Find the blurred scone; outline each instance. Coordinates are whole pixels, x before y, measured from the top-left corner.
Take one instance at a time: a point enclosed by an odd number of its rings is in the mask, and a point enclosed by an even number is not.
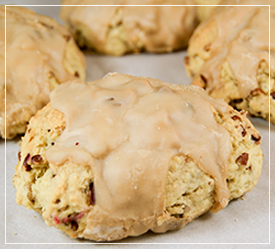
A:
[[[51,102],[32,118],[23,139],[13,183],[16,189],[16,200],[18,204],[38,211],[49,226],[55,226],[74,238],[84,238],[99,241],[117,240],[130,236],[137,236],[149,230],[156,232],[179,229],[195,218],[209,210],[216,212],[225,207],[229,200],[240,197],[254,187],[260,175],[263,157],[260,147],[260,135],[243,113],[238,112],[221,100],[211,99],[201,87],[173,85],[155,79],[112,73],[97,81],[85,83],[77,80],[62,84],[51,93]]]
[[[189,39],[197,23],[196,18],[195,6],[106,6],[102,7],[96,6],[61,6],[61,17],[64,21],[74,36],[80,47],[92,49],[101,53],[120,56],[126,53],[143,52],[143,51],[157,53],[171,52],[175,50],[186,48]],[[141,4],[148,5],[157,5],[194,4],[193,0],[144,0],[140,1],[126,0],[111,0],[107,1],[89,0],[63,0],[62,5],[96,5],[94,4],[125,5]]]
[[[49,92],[62,82],[78,78],[85,79],[85,65],[84,56],[75,43],[74,40],[68,31],[54,20],[45,16],[39,15],[28,9],[22,7],[12,6],[8,6],[6,12],[6,95],[6,138],[10,139],[19,134],[24,133],[26,124],[36,111],[46,105],[49,101]],[[5,102],[4,98],[5,94],[5,76],[4,71],[5,59],[5,6],[0,6],[0,66],[1,70],[0,77],[0,137],[5,137]]]
[[[269,63],[269,6],[219,6],[213,10],[211,16],[200,24],[194,32],[190,40],[188,50],[188,56],[185,61],[187,71],[192,78],[192,84],[203,87],[213,98],[222,98],[236,108],[246,110],[253,116],[261,117],[265,119],[269,119],[269,100],[270,102],[270,121],[275,124],[275,63],[274,59],[275,45],[275,33],[270,31],[270,66]],[[241,1],[225,1],[220,4],[271,4],[270,25],[270,30],[275,29],[275,9],[273,1],[262,1],[264,2],[243,0]],[[269,90],[269,75],[270,77],[270,93]]]

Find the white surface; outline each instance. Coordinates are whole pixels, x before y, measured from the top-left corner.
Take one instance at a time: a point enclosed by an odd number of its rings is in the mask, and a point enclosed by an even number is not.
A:
[[[269,244],[269,158],[271,158],[271,183],[275,181],[274,175],[275,171],[274,166],[275,154],[272,150],[275,146],[275,126],[271,125],[271,156],[269,153],[269,127],[268,122],[253,118],[252,121],[262,136],[262,149],[265,156],[262,173],[258,183],[252,191],[245,195],[245,200],[240,199],[232,202],[223,210],[216,214],[207,213],[180,230],[161,234],[148,233],[137,238],[129,238],[118,242],[121,243],[230,243],[222,245],[173,245],[173,248],[183,247],[188,248],[268,248],[275,248]],[[1,187],[0,196],[1,200],[0,213],[1,226],[0,231],[0,248],[61,248],[92,247],[91,242],[83,240],[73,240],[56,228],[48,227],[38,213],[17,205],[15,201],[15,190],[12,184],[12,179],[17,161],[17,153],[19,149],[18,140],[6,142],[6,166],[5,162],[5,146],[4,141],[0,141],[0,156],[1,170],[0,181]],[[127,73],[138,76],[146,76],[177,84],[190,84],[190,80],[187,76],[183,64],[183,59],[187,52],[178,52],[173,54],[153,55],[148,54],[138,55],[129,55],[118,58],[100,55],[87,55],[87,80],[97,79],[109,72]],[[47,7],[37,6],[32,9],[41,14],[46,14],[58,20],[59,7]],[[274,213],[274,184],[271,184],[271,234],[274,230],[275,226]],[[43,243],[77,243],[78,245],[43,245]],[[37,4],[38,1],[15,1],[12,3],[23,4]],[[39,1],[40,4],[49,4],[58,3],[58,1]],[[150,248],[159,248],[165,245],[150,245]],[[25,244],[21,243],[42,243],[38,245]],[[22,244],[18,247],[12,243]],[[3,221],[6,217],[6,227]],[[253,243],[249,245],[241,243]],[[139,245],[143,248],[147,245]],[[121,247],[120,244],[114,247]],[[91,245],[82,245],[88,243]]]

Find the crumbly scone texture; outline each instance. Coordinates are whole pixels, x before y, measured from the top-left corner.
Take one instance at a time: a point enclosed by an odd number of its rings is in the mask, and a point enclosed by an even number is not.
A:
[[[203,87],[213,98],[221,98],[234,107],[239,110],[246,110],[252,116],[260,117],[267,120],[270,118],[271,123],[275,124],[275,65],[274,61],[275,41],[275,37],[271,33],[270,42],[270,70],[269,67],[269,47],[268,30],[269,26],[268,13],[268,8],[253,6],[246,7],[246,12],[241,11],[242,6],[219,6],[213,10],[210,16],[199,25],[190,39],[188,50],[188,55],[185,59],[185,64],[187,72],[192,78],[192,84]],[[234,1],[224,1],[220,4],[262,4],[264,3],[256,0],[254,2],[243,0],[239,2]],[[265,0],[265,4],[271,4],[271,18],[270,22],[271,28],[275,26],[275,19],[273,14],[275,10],[273,1]],[[269,101],[270,103],[270,114],[269,111]]]
[[[115,6],[103,7],[81,6],[77,7],[65,6],[61,6],[61,17],[75,38],[80,47],[94,50],[101,53],[119,56],[128,53],[146,52],[163,53],[186,48],[189,39],[197,23],[196,11],[194,6],[173,6],[151,6],[145,7],[131,6]],[[135,4],[152,5],[157,5],[194,4],[193,0],[182,0],[178,1],[172,0],[143,0],[138,2],[130,0],[122,0],[118,1],[110,0],[99,4],[120,5],[131,5]],[[97,0],[63,0],[61,4],[66,5],[78,4],[81,5],[95,5],[99,3]]]
[[[37,110],[46,105],[49,101],[49,93],[59,84],[66,81],[79,78],[85,79],[85,63],[84,56],[77,46],[72,36],[66,28],[62,26],[56,21],[48,17],[40,15],[26,8],[14,6],[8,6],[6,9],[7,17],[6,28],[6,52],[7,56],[6,85],[6,138],[11,139],[18,134],[23,134],[27,123]],[[0,65],[1,69],[0,84],[0,137],[5,138],[5,101],[4,97],[5,91],[4,67],[5,63],[5,6],[0,6]]]
[[[48,104],[33,117],[29,124],[18,155],[18,163],[16,167],[13,182],[16,192],[16,203],[30,209],[34,209],[42,215],[48,225],[60,229],[73,238],[83,238],[100,241],[118,240],[132,235],[132,230],[145,225],[155,227],[160,224],[168,223],[172,229],[179,229],[195,218],[209,210],[214,202],[215,183],[213,178],[206,174],[192,157],[182,154],[175,155],[170,159],[165,186],[165,208],[159,217],[150,217],[140,220],[134,220],[130,218],[113,220],[108,220],[108,216],[92,217],[88,215],[92,210],[94,215],[98,208],[94,194],[94,176],[90,167],[76,164],[68,161],[58,166],[49,164],[46,160],[45,153],[46,149],[52,146],[65,129],[66,125],[64,114],[54,109]],[[227,113],[219,113],[213,107],[214,119],[230,133],[232,147],[228,165],[227,184],[229,192],[229,199],[239,198],[254,187],[260,175],[263,157],[260,147],[261,136],[247,118],[244,112],[240,113],[232,109]],[[98,229],[94,230],[90,227],[89,223],[97,223]],[[153,232],[161,232],[155,228]]]

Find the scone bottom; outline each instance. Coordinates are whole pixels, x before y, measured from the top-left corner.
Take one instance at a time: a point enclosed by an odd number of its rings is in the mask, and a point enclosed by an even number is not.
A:
[[[89,164],[89,155],[85,158],[77,159],[73,153],[64,160],[60,157],[60,163],[52,163],[52,158],[47,155],[48,151],[60,148],[60,142],[68,124],[66,115],[49,104],[33,117],[29,124],[18,155],[18,163],[16,167],[13,182],[16,189],[16,200],[18,204],[39,212],[49,226],[54,226],[63,231],[73,238],[83,238],[98,241],[110,241],[117,240],[130,236],[137,236],[149,230],[156,232],[179,229],[195,218],[211,209],[214,211],[217,204],[217,181],[211,174],[207,173],[198,160],[189,154],[184,153],[174,144],[173,152],[166,165],[161,168],[151,165],[160,179],[149,174],[151,169],[145,169],[136,164],[133,168],[122,167],[119,163],[122,155],[136,162],[141,161],[145,158],[151,162],[157,161],[161,166],[161,158],[148,157],[149,151],[142,148],[138,153],[131,151],[115,153],[115,157],[111,157],[115,151],[132,138],[122,136],[123,144],[112,144],[107,140],[108,147],[104,153],[100,150],[94,150],[93,165]],[[260,175],[262,164],[262,153],[260,147],[260,135],[247,118],[244,112],[240,113],[229,107],[227,112],[222,112],[212,105],[213,120],[229,133],[230,148],[225,179],[228,193],[228,200],[241,197],[255,186]],[[102,89],[116,88],[117,81],[123,81],[118,85],[122,88],[131,82],[136,87],[135,82],[141,81],[141,88],[135,88],[138,92],[149,91],[160,93],[163,97],[182,91],[180,86],[175,86],[152,79],[116,74],[112,74],[104,77],[102,81],[87,83],[94,87],[100,85]],[[108,100],[104,105],[112,105],[119,108],[117,100],[122,106],[125,102],[115,93],[112,101]],[[82,152],[83,140],[68,140],[72,144],[66,145]],[[132,181],[125,181],[130,192],[123,192],[125,187],[122,176],[127,171]],[[153,187],[157,193],[139,196],[140,193],[146,193],[147,188]],[[141,197],[140,203],[149,203],[140,210],[135,207]],[[113,196],[109,193],[132,193],[128,196]],[[110,99],[109,93],[105,91],[103,99]],[[134,100],[132,93],[126,91],[127,96]],[[110,80],[112,86],[108,87],[106,83]],[[116,190],[108,190],[108,186],[112,186]],[[104,177],[110,181],[103,184]],[[112,178],[121,180],[113,183]],[[96,92],[99,96],[101,92],[96,88]],[[107,166],[113,164],[117,169]],[[133,105],[128,112],[134,110]],[[164,115],[162,121],[168,118]],[[87,153],[80,154],[85,157]]]

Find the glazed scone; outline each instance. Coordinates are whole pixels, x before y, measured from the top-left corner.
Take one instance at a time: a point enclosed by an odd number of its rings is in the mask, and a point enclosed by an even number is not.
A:
[[[201,87],[173,85],[155,79],[112,73],[99,80],[91,82],[72,81],[58,86],[51,94],[51,102],[32,118],[23,139],[13,181],[16,191],[16,200],[18,204],[37,211],[42,215],[48,225],[61,229],[73,238],[82,238],[99,241],[119,240],[128,236],[137,236],[151,230],[157,233],[178,229],[207,211],[217,212],[226,206],[229,200],[240,197],[254,187],[260,175],[263,157],[260,147],[260,135],[243,113],[234,110],[223,101],[210,98]]]
[[[65,81],[79,78],[84,80],[85,76],[85,65],[84,56],[75,43],[71,35],[65,28],[49,17],[39,15],[28,9],[22,7],[12,6],[7,6],[6,27],[6,68],[6,132],[6,138],[10,139],[14,137],[18,134],[24,133],[26,124],[36,111],[46,105],[49,101],[49,92],[61,83]],[[1,69],[0,76],[0,137],[5,138],[5,102],[4,98],[5,84],[4,64],[5,48],[5,6],[0,6],[0,65]]]
[[[265,119],[269,119],[269,100],[270,102],[270,121],[275,124],[275,86],[274,82],[275,76],[275,59],[274,55],[275,49],[275,36],[274,32],[270,32],[270,66],[269,63],[269,6],[220,6],[215,8],[210,17],[201,23],[194,32],[190,40],[188,50],[188,56],[185,60],[186,70],[192,78],[192,84],[203,87],[213,98],[222,98],[236,108],[248,111],[250,115],[260,117]],[[271,4],[270,25],[270,30],[275,29],[275,7],[273,1],[251,1],[244,0],[240,1],[225,1],[220,4]],[[269,89],[269,75],[270,77],[270,92]]]
[[[140,52],[144,52],[163,53],[186,48],[188,41],[194,29],[197,24],[195,6],[108,6],[104,7],[86,6],[61,6],[61,17],[64,21],[75,38],[80,47],[94,50],[101,53],[119,56],[127,53]],[[140,1],[126,0],[111,0],[102,2],[97,0],[63,0],[62,5],[93,5],[97,4],[122,5],[144,4],[145,5],[157,5],[194,4],[193,0],[144,0]]]

